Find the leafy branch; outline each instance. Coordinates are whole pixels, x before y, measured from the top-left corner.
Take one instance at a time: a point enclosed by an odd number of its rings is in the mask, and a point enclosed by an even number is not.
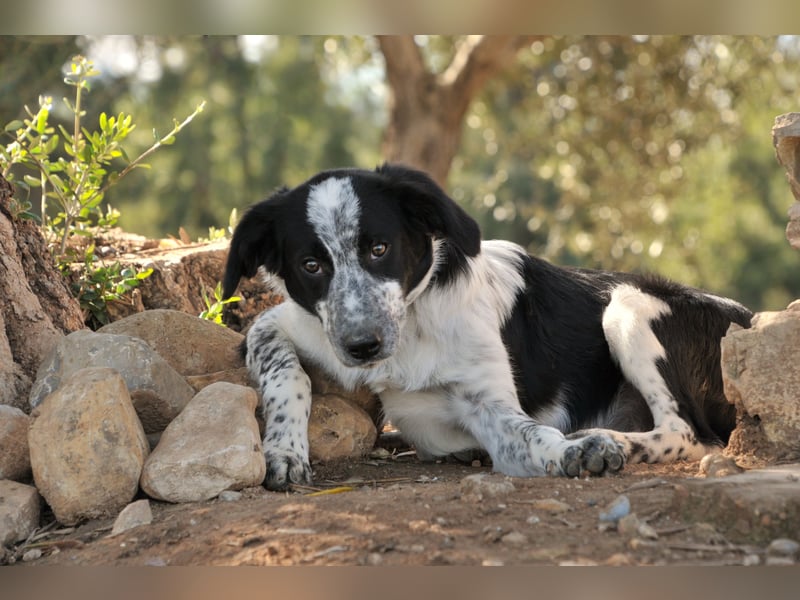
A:
[[[173,144],[176,137],[206,106],[203,100],[184,121],[173,120],[173,128],[165,135],[160,137],[154,132],[154,143],[131,161],[122,144],[136,127],[131,116],[124,113],[109,116],[104,112],[99,115],[98,130],[90,131],[81,123],[87,112],[83,109],[84,93],[91,92],[91,79],[100,74],[91,61],[80,55],[74,56],[64,82],[75,88],[74,101],[62,99],[73,115],[73,127],[71,132],[61,125],[56,129],[48,123],[53,103],[51,96],[40,96],[38,112],[34,112],[25,106],[26,118],[8,123],[2,132],[12,141],[0,149],[0,169],[6,180],[13,180],[12,168],[16,163],[32,170],[36,176],[26,173],[17,186],[29,192],[31,187],[41,188],[41,214],[43,232],[51,245],[57,267],[64,273],[69,272],[73,257],[67,247],[68,239],[75,235],[92,237],[91,226],[112,227],[120,214],[109,206],[104,214],[101,204],[107,191],[135,168],[146,167],[145,159],[164,146]],[[148,271],[128,273],[118,265],[96,267],[94,263],[103,262],[95,255],[93,243],[85,253],[79,279],[72,287],[84,310],[102,322],[106,300],[118,299],[149,275]],[[17,199],[14,210],[18,216],[31,218],[30,202]],[[48,216],[48,203],[51,199],[57,205],[54,217]],[[114,169],[112,164],[120,159],[128,163],[120,170]],[[53,157],[60,144],[66,156]]]

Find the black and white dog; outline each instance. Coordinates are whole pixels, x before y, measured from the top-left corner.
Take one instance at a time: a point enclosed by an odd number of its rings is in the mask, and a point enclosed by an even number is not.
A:
[[[225,298],[233,294],[242,276],[253,277],[262,266],[269,284],[286,298],[285,302],[260,314],[246,337],[247,366],[260,391],[266,426],[264,450],[269,470],[264,484],[272,490],[310,481],[307,432],[312,389],[299,359],[315,364],[348,388],[364,383],[379,395],[385,416],[425,459],[480,447],[490,454],[495,471],[514,476],[598,474],[620,470],[626,462],[659,462],[682,458],[695,459],[726,443],[735,423],[735,410],[722,393],[719,343],[731,321],[748,328],[752,313],[736,302],[652,276],[563,268],[528,255],[520,246],[502,241],[481,241],[478,225],[425,174],[401,166],[385,165],[373,171],[350,169],[322,172],[294,189],[283,189],[248,210],[233,234],[224,282]]]

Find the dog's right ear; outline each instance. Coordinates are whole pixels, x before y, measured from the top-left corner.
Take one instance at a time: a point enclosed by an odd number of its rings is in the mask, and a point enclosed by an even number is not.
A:
[[[288,189],[284,188],[276,192],[266,200],[254,205],[246,211],[235,228],[229,249],[223,285],[223,298],[229,298],[235,292],[241,278],[254,276],[261,265],[268,271],[275,274],[279,271],[282,258],[280,228],[276,226],[281,210],[282,204],[281,200],[287,195]]]

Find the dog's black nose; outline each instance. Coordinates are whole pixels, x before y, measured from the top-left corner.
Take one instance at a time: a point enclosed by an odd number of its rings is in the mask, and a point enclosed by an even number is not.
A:
[[[375,335],[367,335],[353,340],[348,343],[346,347],[348,354],[357,360],[363,361],[375,357],[380,351],[382,346],[382,342],[379,336]]]

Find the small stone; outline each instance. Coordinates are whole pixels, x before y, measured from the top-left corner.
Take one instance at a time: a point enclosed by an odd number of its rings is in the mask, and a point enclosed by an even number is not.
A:
[[[800,549],[800,545],[796,540],[785,538],[779,538],[772,541],[767,548],[767,554],[773,556],[781,556],[796,557]]]
[[[369,458],[379,460],[385,460],[391,458],[391,452],[385,448],[379,446],[369,453]]]
[[[629,498],[625,495],[620,495],[608,505],[604,511],[601,511],[598,517],[601,522],[608,522],[615,523],[630,513],[631,507]]]
[[[541,519],[536,515],[531,515],[526,519],[526,523],[532,525],[534,525],[540,523]]]
[[[765,566],[792,566],[796,563],[792,557],[780,556],[767,556],[765,562]]]
[[[240,500],[242,497],[242,493],[238,491],[230,490],[225,490],[219,494],[218,499],[224,502],[232,502]]]
[[[641,537],[647,540],[657,540],[659,537],[657,531],[653,527],[646,523],[641,523],[637,529],[637,534]]]
[[[516,490],[514,484],[506,477],[496,474],[481,473],[467,476],[461,480],[460,484],[461,498],[466,501],[479,502],[485,498],[493,498],[504,497]]]
[[[371,566],[378,566],[383,563],[383,559],[382,555],[376,552],[373,552],[367,555],[366,563]]]
[[[7,405],[0,405],[0,479],[8,479],[16,481],[20,481],[29,477],[31,472],[28,438],[28,431],[31,419],[21,409]]]
[[[505,544],[514,546],[518,546],[523,545],[528,543],[528,538],[523,534],[517,531],[512,531],[501,537],[500,541]]]
[[[31,562],[42,557],[42,553],[41,549],[34,548],[25,552],[22,557],[22,562]]]
[[[504,562],[502,560],[494,558],[487,558],[482,561],[482,566],[489,567],[500,567],[504,566]]]
[[[700,522],[694,524],[691,530],[692,537],[699,543],[705,544],[716,545],[726,544],[727,542],[726,538],[720,533],[717,530],[711,523]]]
[[[699,467],[700,474],[704,475],[709,478],[720,477],[724,477],[745,471],[737,464],[733,458],[717,453],[713,453],[705,456],[701,459]]]
[[[606,560],[604,564],[607,566],[631,566],[635,564],[635,562],[629,555],[622,553],[615,553]]]
[[[531,507],[535,510],[539,510],[555,514],[567,512],[571,510],[571,505],[553,498],[547,499],[538,499],[531,502]]]
[[[35,487],[8,480],[0,480],[0,549],[4,546],[13,544],[26,539],[35,529],[39,523],[41,499]]]
[[[413,532],[423,532],[429,529],[429,523],[424,520],[415,520],[408,523],[408,528]]]
[[[758,566],[761,562],[760,557],[756,554],[746,554],[742,560],[742,566]]]
[[[145,499],[131,503],[123,509],[116,519],[109,537],[115,536],[130,529],[143,525],[147,525],[152,523],[152,513],[149,501]]]
[[[617,520],[617,530],[622,536],[630,538],[638,534],[638,530],[642,524],[635,514],[628,514]]]

